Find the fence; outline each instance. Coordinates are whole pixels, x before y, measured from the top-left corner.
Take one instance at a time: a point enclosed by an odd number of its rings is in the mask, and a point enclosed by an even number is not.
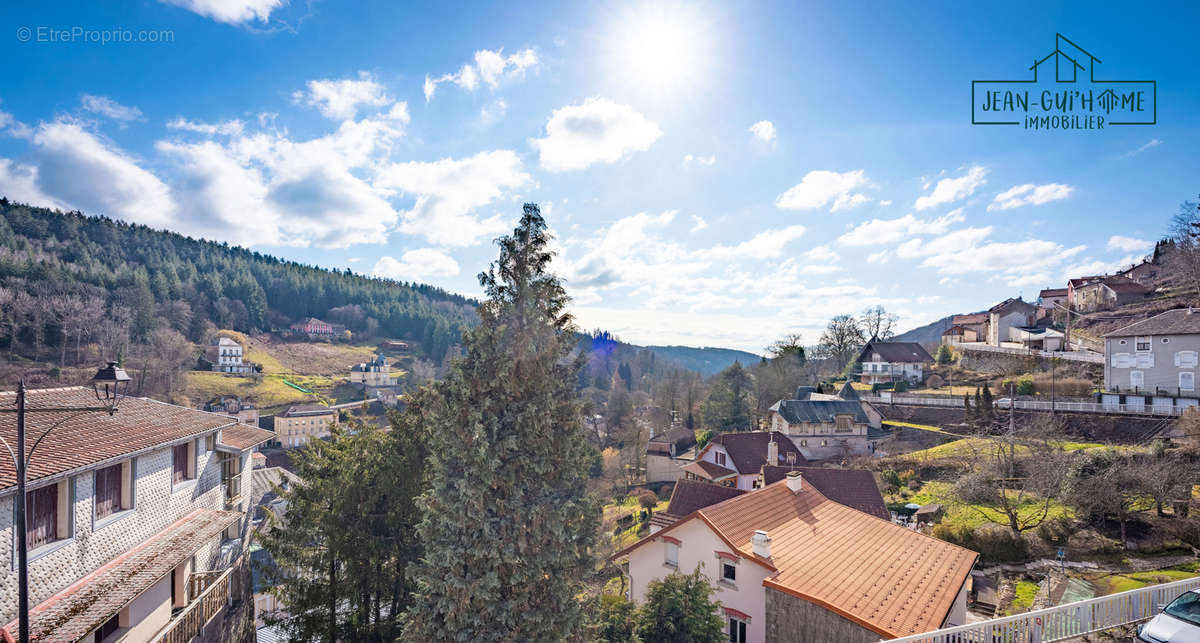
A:
[[[997,408],[1008,409],[1010,405],[1022,410],[1122,414],[1149,416],[1180,416],[1189,406],[1179,406],[1058,401],[1026,400],[1009,401],[1005,398],[994,403]],[[888,396],[862,396],[863,400],[873,403],[964,408],[964,398],[949,395],[935,396],[901,395],[892,394]]]
[[[889,640],[894,643],[1050,643],[1131,624],[1150,619],[1171,601],[1186,591],[1200,588],[1200,577],[1138,589],[1001,618]]]
[[[1104,354],[1078,351],[1047,351],[1000,346],[978,343],[959,343],[953,345],[955,349],[968,351],[997,353],[1016,356],[1048,358],[1057,358],[1062,360],[1096,364],[1104,364]]]

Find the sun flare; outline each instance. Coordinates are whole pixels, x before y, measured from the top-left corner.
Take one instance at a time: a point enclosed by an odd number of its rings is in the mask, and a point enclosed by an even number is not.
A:
[[[692,91],[702,83],[710,64],[708,58],[711,41],[709,24],[703,20],[694,6],[679,4],[655,4],[634,6],[621,14],[613,28],[615,32],[612,42],[616,74],[631,90],[658,99],[673,97]]]

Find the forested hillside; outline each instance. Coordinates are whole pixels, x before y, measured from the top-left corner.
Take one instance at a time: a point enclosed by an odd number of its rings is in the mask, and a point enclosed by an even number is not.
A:
[[[398,338],[416,342],[424,356],[437,361],[457,342],[463,328],[476,322],[474,301],[431,286],[373,278],[291,262],[241,248],[99,217],[26,206],[0,198],[0,349],[29,351],[36,360],[46,348],[58,348],[64,361],[69,347],[78,348],[80,341],[99,344],[106,355],[121,355],[133,344],[149,344],[155,331],[169,328],[197,343],[217,327],[246,331],[286,328],[290,322],[312,315],[344,326],[357,336]]]

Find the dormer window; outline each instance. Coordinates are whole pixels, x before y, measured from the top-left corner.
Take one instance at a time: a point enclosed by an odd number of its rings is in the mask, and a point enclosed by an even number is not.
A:
[[[1138,352],[1145,352],[1151,350],[1151,341],[1149,337],[1137,337],[1135,350]]]
[[[717,465],[725,466],[727,461],[726,453],[721,452],[715,452],[714,457],[715,455],[715,461]]]

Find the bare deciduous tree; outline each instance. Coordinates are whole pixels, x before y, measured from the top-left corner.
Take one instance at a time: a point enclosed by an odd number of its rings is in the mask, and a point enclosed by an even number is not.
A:
[[[852,315],[844,314],[832,318],[821,336],[819,346],[822,357],[832,360],[839,370],[844,367],[864,343],[866,339],[859,323]]]
[[[864,334],[867,338],[877,338],[884,341],[891,339],[894,335],[894,325],[898,319],[897,315],[889,312],[881,305],[866,308],[858,319]]]

